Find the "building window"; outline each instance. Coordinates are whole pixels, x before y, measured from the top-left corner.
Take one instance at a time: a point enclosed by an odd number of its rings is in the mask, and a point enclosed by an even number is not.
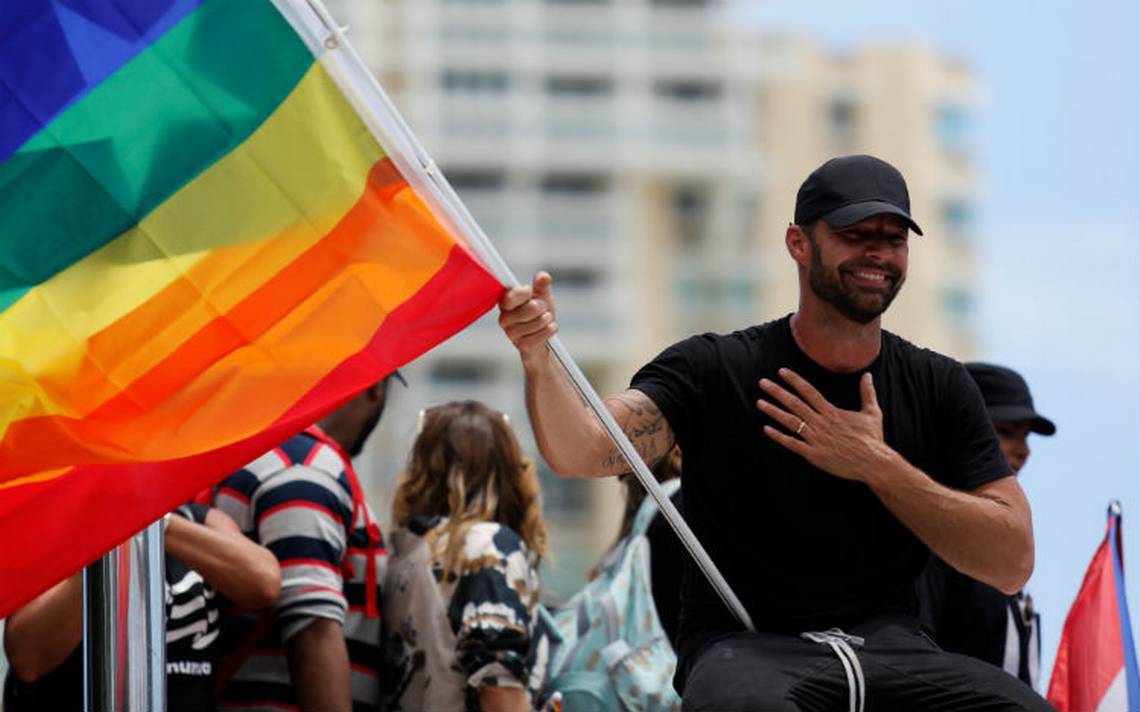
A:
[[[948,199],[943,204],[942,212],[948,235],[957,240],[963,240],[967,239],[972,229],[974,216],[971,204],[961,199]]]
[[[571,98],[587,98],[607,96],[613,93],[613,84],[609,78],[600,76],[551,76],[546,79],[546,92],[553,96]]]
[[[443,385],[469,385],[494,381],[498,370],[498,365],[495,361],[468,359],[440,359],[431,363],[430,380],[436,384]]]
[[[465,192],[491,192],[501,190],[505,183],[505,176],[504,171],[455,168],[444,170],[449,182],[456,191],[461,194]]]
[[[942,293],[943,308],[949,319],[950,323],[959,328],[967,328],[972,323],[975,311],[975,301],[972,293],[964,287],[958,286],[945,287]]]
[[[608,178],[604,175],[589,173],[566,173],[549,175],[543,178],[541,184],[542,191],[548,195],[589,197],[604,193],[608,187]]]
[[[851,97],[838,97],[831,100],[828,111],[829,128],[833,142],[839,150],[849,150],[853,148],[857,140],[858,112],[856,102]]]
[[[654,89],[657,96],[673,101],[689,103],[706,103],[715,101],[722,95],[723,87],[719,82],[699,80],[663,80],[656,83]]]
[[[600,285],[603,281],[603,275],[600,270],[588,267],[576,267],[562,266],[548,269],[553,279],[554,283],[565,289],[591,289]]]
[[[945,104],[937,108],[935,121],[938,139],[943,149],[952,154],[959,154],[968,152],[973,140],[973,130],[971,117],[969,112],[965,107],[954,104]]]
[[[441,78],[442,85],[446,90],[479,93],[505,93],[510,86],[510,79],[507,72],[499,70],[471,69],[459,69],[449,68],[442,71]]]
[[[683,249],[690,250],[698,249],[705,239],[711,215],[711,197],[708,190],[698,185],[679,185],[672,190],[671,205],[677,231],[678,242]]]

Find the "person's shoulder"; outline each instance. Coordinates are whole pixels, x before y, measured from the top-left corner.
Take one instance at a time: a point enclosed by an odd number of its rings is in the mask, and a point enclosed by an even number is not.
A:
[[[898,359],[910,362],[915,365],[942,372],[959,370],[964,368],[960,362],[953,358],[929,348],[917,345],[902,337],[884,329],[882,333],[883,337],[883,350],[892,354]]]
[[[891,353],[890,368],[894,375],[892,381],[900,378],[913,384],[941,403],[955,403],[976,388],[962,363],[954,358],[928,348],[918,346],[901,337],[884,330],[883,353]]]
[[[284,481],[303,480],[307,479],[326,486],[337,485],[343,477],[348,464],[337,450],[306,432],[301,432],[264,455],[246,468],[255,474],[263,485],[270,484],[279,485]]]

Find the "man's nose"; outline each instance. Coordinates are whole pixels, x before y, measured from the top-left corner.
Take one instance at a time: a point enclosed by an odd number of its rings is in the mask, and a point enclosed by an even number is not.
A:
[[[873,238],[866,241],[865,246],[864,253],[866,257],[873,258],[881,261],[887,258],[891,251],[890,244],[886,238]]]

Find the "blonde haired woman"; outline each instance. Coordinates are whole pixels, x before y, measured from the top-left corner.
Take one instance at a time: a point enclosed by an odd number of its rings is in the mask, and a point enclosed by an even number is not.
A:
[[[516,438],[503,415],[476,401],[446,403],[422,414],[421,429],[395,495],[389,566],[384,597],[387,710],[483,710],[488,712],[530,710],[545,671],[546,641],[537,625],[536,610],[539,587],[537,567],[548,546],[534,464],[524,458]]]

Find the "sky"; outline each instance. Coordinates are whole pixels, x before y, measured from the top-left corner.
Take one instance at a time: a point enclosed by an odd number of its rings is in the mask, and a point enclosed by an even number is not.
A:
[[[1123,502],[1125,567],[1133,621],[1140,623],[1140,142],[1140,4],[1133,0],[956,0],[952,1],[868,0],[858,3],[818,0],[739,0],[740,16],[766,30],[804,33],[840,50],[880,41],[925,43],[968,65],[977,77],[981,99],[976,120],[976,149],[981,185],[976,247],[982,272],[978,321],[980,358],[1013,367],[1027,378],[1039,411],[1057,422],[1055,437],[1030,436],[1033,453],[1020,476],[1034,511],[1038,564],[1028,587],[1043,615],[1043,688],[1047,686],[1062,625],[1094,551],[1104,535],[1105,509],[1111,498]]]

